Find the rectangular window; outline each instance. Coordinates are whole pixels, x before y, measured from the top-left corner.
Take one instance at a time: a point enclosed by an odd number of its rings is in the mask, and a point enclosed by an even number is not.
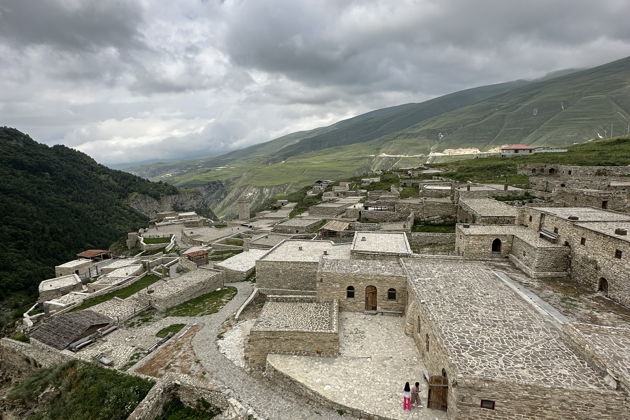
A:
[[[620,259],[622,258],[622,251],[618,249],[616,249],[615,252],[615,258]]]
[[[559,231],[557,227],[554,227],[554,233],[556,233],[556,235]]]
[[[609,201],[606,200],[602,201],[602,209],[608,209],[608,202]]]
[[[581,245],[585,245],[586,243],[586,238],[582,237],[580,241]]]
[[[481,402],[481,408],[490,409],[494,410],[495,408],[495,401],[491,400],[486,400],[482,399]]]

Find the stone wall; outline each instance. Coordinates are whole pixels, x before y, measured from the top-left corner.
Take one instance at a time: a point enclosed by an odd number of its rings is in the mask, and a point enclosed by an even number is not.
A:
[[[513,239],[512,246],[510,253],[510,259],[522,270],[532,277],[538,278],[541,277],[561,277],[565,275],[569,268],[570,258],[570,250],[568,247],[538,248],[515,236]]]
[[[627,166],[575,166],[552,164],[537,164],[533,165],[520,165],[517,170],[518,174],[530,176],[535,175],[550,175],[561,176],[569,178],[588,178],[595,177],[618,176],[626,176],[630,175],[630,168]]]
[[[280,354],[322,356],[335,356],[339,354],[339,329],[338,316],[339,306],[337,301],[330,301],[328,307],[328,326],[324,329],[312,329],[260,328],[255,324],[250,333],[246,345],[245,351],[246,359],[251,367],[258,369],[265,367],[268,353]],[[316,298],[301,296],[290,296],[286,297],[276,296],[270,296],[268,301],[287,302],[313,302]]]
[[[2,351],[17,353],[36,361],[41,367],[49,367],[75,359],[72,355],[61,352],[32,338],[30,343],[19,342],[5,337],[0,339],[0,347]]]
[[[608,191],[565,188],[554,189],[552,200],[556,203],[566,206],[578,206],[582,207],[587,206],[597,208],[606,208],[615,211],[624,211],[628,206],[628,194],[614,191]]]
[[[377,272],[372,275],[345,273],[318,272],[319,280],[317,283],[317,296],[319,301],[325,301],[338,300],[340,310],[345,311],[356,311],[361,312],[366,310],[366,286],[375,286],[377,289],[377,311],[389,311],[402,313],[405,309],[407,302],[407,281],[406,277],[380,275]],[[396,290],[396,299],[388,300],[388,291],[391,287]],[[354,298],[347,298],[347,289],[348,285],[354,287]]]
[[[467,257],[478,257],[487,258],[500,256],[506,258],[512,249],[512,244],[514,236],[510,234],[494,235],[465,235],[463,231],[463,225],[458,225],[456,229],[456,251],[457,255],[461,255]],[[492,253],[492,244],[495,239],[499,239],[501,242],[501,253]]]
[[[405,221],[409,216],[409,211],[391,211],[369,210],[364,210],[360,212],[361,216],[361,222],[376,222],[374,223],[390,222]]]
[[[207,275],[203,280],[197,281],[186,281],[183,276],[177,277],[168,281],[176,284],[172,291],[167,291],[162,288],[157,290],[150,298],[150,305],[159,311],[163,312],[170,308],[197,297],[223,287],[225,274],[221,271],[205,269],[199,269],[195,272],[201,272],[208,271]]]
[[[455,244],[456,238],[456,233],[442,233],[420,232],[412,232],[407,234],[408,241],[412,247],[419,247],[439,245],[448,245]]]
[[[316,279],[318,262],[288,262],[259,260],[256,262],[257,286],[264,294],[266,290],[280,289],[300,291],[312,291],[316,290]]]

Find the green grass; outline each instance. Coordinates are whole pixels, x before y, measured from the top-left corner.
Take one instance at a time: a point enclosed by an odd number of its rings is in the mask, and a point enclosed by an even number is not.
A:
[[[11,336],[12,339],[18,341],[28,343],[30,342],[30,338],[25,334],[22,332],[17,332]]]
[[[217,312],[236,295],[237,291],[236,287],[229,287],[209,293],[190,300],[174,307],[166,311],[166,316],[200,316],[209,315]]]
[[[221,410],[202,399],[198,400],[195,407],[191,407],[184,405],[178,396],[173,396],[163,404],[162,411],[156,420],[206,420],[214,418],[221,413]]]
[[[30,412],[29,419],[117,420],[125,420],[153,386],[155,382],[145,379],[128,375],[109,369],[77,361],[71,361],[49,368],[37,370],[20,382],[10,390],[8,398],[29,407],[36,406],[35,410]],[[43,402],[38,398],[45,390],[53,390],[52,398]]]
[[[166,237],[148,238],[144,237],[143,239],[144,243],[148,245],[155,244],[159,244],[170,243],[170,237]]]
[[[594,141],[569,147],[567,153],[547,153],[511,158],[490,158],[463,160],[434,166],[447,171],[440,175],[459,181],[469,181],[485,183],[503,183],[507,180],[508,185],[527,185],[528,176],[517,175],[517,166],[528,164],[558,164],[582,166],[621,166],[630,164],[630,138],[626,137],[619,138]]]
[[[400,198],[403,199],[407,198],[418,197],[419,195],[419,189],[414,187],[403,187],[402,191],[400,193]]]
[[[183,329],[186,325],[187,324],[172,324],[162,329],[156,333],[156,336],[160,338],[164,338],[165,337],[170,333],[176,334]]]
[[[71,311],[77,311],[89,308],[98,304],[109,300],[116,297],[124,299],[160,280],[159,276],[152,274],[148,274],[134,283],[124,288],[102,295],[88,299]]]
[[[224,241],[224,243],[228,245],[241,246],[245,243],[244,242],[242,239],[235,238],[231,238]]]

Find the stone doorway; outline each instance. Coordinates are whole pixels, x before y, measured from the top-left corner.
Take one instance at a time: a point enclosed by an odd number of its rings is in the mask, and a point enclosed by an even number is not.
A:
[[[377,288],[374,286],[367,286],[365,292],[365,310],[369,311],[373,311],[377,310]]]
[[[492,253],[496,253],[500,254],[501,252],[502,243],[500,239],[496,238],[492,243]]]
[[[601,292],[604,296],[608,296],[608,281],[604,278],[603,277],[599,279],[598,286],[598,292]]]

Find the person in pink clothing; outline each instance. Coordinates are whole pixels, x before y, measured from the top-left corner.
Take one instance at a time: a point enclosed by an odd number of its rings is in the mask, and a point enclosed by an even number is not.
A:
[[[411,392],[409,382],[406,382],[404,389],[403,396],[403,410],[407,410],[411,411]]]

